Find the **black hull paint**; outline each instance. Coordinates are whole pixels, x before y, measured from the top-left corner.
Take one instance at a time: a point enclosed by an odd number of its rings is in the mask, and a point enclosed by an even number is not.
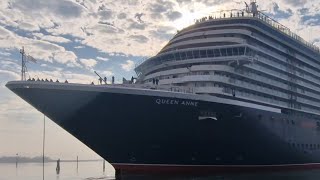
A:
[[[143,170],[157,171],[165,171],[169,172],[186,170],[190,172],[194,170],[199,172],[230,169],[246,170],[251,168],[274,169],[310,167],[317,167],[320,161],[319,136],[319,130],[312,126],[307,126],[300,125],[313,121],[284,114],[251,108],[212,102],[184,99],[142,95],[89,91],[76,91],[57,89],[25,88],[12,88],[13,91],[89,147],[112,164],[118,169],[138,171]],[[216,113],[217,120],[210,119],[198,120],[203,111]],[[305,144],[304,147],[298,147],[298,144]],[[184,105],[190,101],[190,105]],[[164,104],[160,103],[162,99]]]

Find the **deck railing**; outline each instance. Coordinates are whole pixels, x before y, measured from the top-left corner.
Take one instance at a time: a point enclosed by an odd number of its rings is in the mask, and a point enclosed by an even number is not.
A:
[[[265,14],[259,11],[256,13],[249,13],[243,10],[229,10],[225,11],[222,11],[216,12],[211,15],[210,16],[195,20],[196,24],[210,20],[217,19],[225,19],[236,18],[247,17],[256,18],[270,25],[274,28],[282,32],[290,37],[294,39],[317,52],[320,53],[320,49],[318,46],[311,44],[313,43],[308,42],[298,35],[294,33],[287,27],[278,22]]]

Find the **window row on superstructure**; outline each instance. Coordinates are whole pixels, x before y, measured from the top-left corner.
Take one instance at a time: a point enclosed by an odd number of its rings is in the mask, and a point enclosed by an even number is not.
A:
[[[247,65],[249,69],[253,69],[257,71],[258,75],[261,70],[260,74],[261,72],[265,77],[267,72],[270,75],[268,76],[262,79],[259,79],[272,85],[277,85],[287,90],[288,90],[288,84],[291,83],[289,79],[290,77],[286,71],[286,70],[277,69],[277,67],[269,64],[273,64],[270,62],[271,63],[266,62],[270,66],[272,67],[267,67],[259,65],[251,66],[252,65]],[[308,95],[309,95],[313,98],[318,98],[320,94],[320,90],[318,87],[314,86],[306,81],[306,82],[301,83],[303,79],[298,80],[298,79],[293,83],[295,83],[297,87],[298,87],[304,91],[305,89],[308,90]],[[200,56],[202,55],[196,55],[197,58],[206,57],[206,55]],[[187,59],[188,58],[188,54],[187,52],[183,59],[185,58]],[[268,59],[263,59],[263,61],[268,61]],[[190,52],[191,57],[192,56],[192,52]],[[202,51],[198,51],[196,52],[200,52]],[[298,82],[301,81],[300,83]]]
[[[230,75],[231,74],[215,72],[214,75],[206,76],[202,76],[210,72],[194,72],[187,75],[173,75],[172,78],[166,78],[171,80],[166,82],[162,80],[161,84],[168,84],[172,83],[177,85],[183,83],[191,81],[193,82],[197,81],[200,85],[206,82],[210,81],[217,83],[225,84],[231,86],[228,88],[232,89],[233,86],[235,90],[236,89],[241,89],[252,92],[254,94],[261,94],[272,97],[276,97],[285,101],[289,100],[289,94],[287,89],[282,89],[278,87],[274,87],[269,85],[269,84],[258,81],[254,81],[253,79],[245,79],[241,77],[237,78]],[[314,97],[309,97],[305,95],[297,98],[298,101],[302,103],[306,103],[307,107],[310,104],[316,107],[320,106],[319,100],[315,100]],[[160,78],[160,80],[167,79],[164,77]],[[174,79],[176,79],[175,81],[171,81]],[[194,77],[198,76],[198,78]],[[194,85],[197,86],[197,84]]]
[[[172,40],[173,41],[179,37],[184,36],[189,33],[191,33],[190,35],[193,35],[192,33],[196,33],[194,35],[197,35],[200,33],[206,34],[207,33],[212,33],[214,32],[209,32],[215,30],[220,31],[221,28],[226,28],[228,33],[230,30],[228,29],[232,28],[240,32],[234,33],[236,35],[247,36],[246,39],[249,39],[258,40],[262,43],[268,43],[268,47],[266,48],[276,48],[283,52],[283,53],[287,53],[288,49],[295,49],[295,56],[297,56],[297,58],[301,59],[302,63],[307,62],[304,60],[309,59],[312,63],[310,64],[313,68],[316,64],[316,67],[320,68],[319,55],[318,53],[316,56],[314,52],[313,55],[314,56],[310,56],[312,53],[307,54],[303,51],[300,50],[302,49],[297,48],[291,44],[290,43],[290,47],[282,43],[286,43],[286,41],[279,41],[280,38],[276,37],[279,36],[283,36],[280,32],[271,34],[267,32],[261,32],[262,29],[256,29],[258,28],[251,25],[245,24],[234,24],[233,26],[227,25],[217,27],[215,26],[211,26],[210,28],[200,29],[193,30],[187,33],[180,35]],[[270,37],[275,36],[275,39]],[[249,35],[247,31],[251,32]],[[171,42],[170,40],[169,45]]]
[[[219,47],[208,49],[210,48],[205,48],[191,49],[189,50],[172,52],[157,56],[148,60],[143,66],[143,69],[148,69],[155,66],[163,64],[167,62],[173,61],[192,60],[192,59],[209,58],[223,57],[230,56],[244,56],[242,55],[252,56],[254,53],[252,49],[246,46],[233,46],[231,47],[219,48]]]
[[[290,92],[287,88],[287,85],[278,80],[274,80],[270,78],[267,78],[261,75],[256,74],[246,69],[246,76],[241,76],[240,74],[236,74],[228,72],[219,73],[214,71],[215,77],[210,78],[211,81],[220,82],[223,84],[224,82],[235,87],[240,88],[247,89],[247,91],[254,91],[253,94],[262,94],[270,96],[274,96],[280,99],[283,99],[287,105],[290,98]],[[318,94],[313,94],[312,92],[306,91],[302,86],[296,93],[297,99],[297,103],[302,103],[306,106],[310,106],[313,109],[319,107],[320,105],[319,101],[320,97]],[[213,72],[205,71],[200,71],[198,72],[192,72],[185,74],[176,74],[157,77],[163,82],[162,80],[169,79],[181,78],[185,77],[185,80],[179,83],[184,83],[188,81],[199,81],[200,85],[207,80],[204,76],[196,79],[191,79],[186,76],[203,75],[209,75]],[[179,85],[178,81],[168,81],[167,84],[174,84]],[[218,75],[225,74],[226,79],[220,79],[219,81]],[[150,76],[145,82],[150,82],[153,76]],[[234,72],[238,72],[237,70]]]
[[[284,44],[287,46],[292,47],[296,50],[302,53],[307,53],[306,55],[310,57],[314,57],[316,60],[319,56],[319,49],[316,50],[301,43],[301,41],[300,37],[296,37],[295,39],[295,36],[290,37],[269,25],[257,19],[254,20],[250,18],[245,18],[241,19],[232,19],[224,20],[222,19],[209,21],[207,22],[198,24],[184,30],[177,34],[174,38],[190,33],[209,30],[213,28],[213,29],[220,26],[226,27],[229,26],[246,26],[257,30],[257,32],[265,34],[269,34],[274,40],[278,41],[278,43]],[[281,41],[278,40],[281,39]],[[260,31],[262,30],[263,32]]]
[[[309,69],[305,72],[310,72],[311,74],[315,74],[319,76],[320,78],[320,73],[318,72],[320,69],[320,61],[314,61],[299,54],[294,51],[283,48],[275,47],[277,44],[274,42],[268,42],[267,38],[262,40],[248,41],[249,44],[258,48],[263,52],[266,54],[271,55],[268,57],[272,57],[275,58],[279,60],[278,62],[283,62],[279,65],[283,65],[286,66],[291,65],[289,66],[295,65],[295,69],[299,69],[303,70],[304,67]],[[288,60],[289,60],[293,63],[289,64]]]
[[[236,47],[238,48],[234,48],[207,50],[196,50],[184,52],[178,52],[174,54],[168,54],[161,56],[154,60],[159,63],[156,64],[152,64],[151,66],[159,65],[160,64],[164,62],[175,60],[187,60],[195,58],[199,58],[216,57],[234,55],[243,55],[245,50],[244,47]],[[260,53],[259,55],[261,56],[257,59],[260,61],[260,65],[264,63],[265,66],[256,66],[260,71],[265,72],[270,72],[270,74],[273,74],[281,78],[284,83],[289,80],[290,76],[288,76],[288,72],[284,65],[281,70],[281,64],[280,67],[274,62],[270,60],[270,56],[269,55],[268,58],[262,58]],[[300,86],[304,86],[312,91],[314,91],[319,94],[320,90],[318,87],[314,86],[314,82],[315,82],[319,81],[317,80],[313,82],[306,79],[310,76],[306,76],[304,77],[295,77],[297,78],[295,82],[296,84]],[[302,83],[298,83],[298,81],[302,81],[306,81]],[[250,49],[247,54],[250,54]]]
[[[266,35],[262,36],[263,35],[258,35],[258,33],[254,33],[248,30],[242,30],[236,27],[234,27],[237,32],[232,34],[230,30],[224,33],[229,33],[227,34],[220,32],[222,30],[217,30],[221,33],[220,36],[228,37],[242,37],[242,38],[247,40],[249,44],[251,44],[254,46],[259,45],[259,48],[263,49],[263,51],[266,51],[271,52],[276,55],[284,58],[288,58],[289,49],[285,47],[274,40],[272,42],[272,39],[266,37]],[[312,61],[306,57],[301,55],[298,53],[294,52],[294,57],[289,57],[295,59],[297,64],[300,66],[298,67],[306,65],[306,67],[312,70],[311,73],[315,73],[320,75],[318,71],[320,68],[320,61]],[[195,37],[188,37],[184,39],[181,39],[177,41],[172,41],[174,42],[178,42],[195,38],[195,39],[200,38],[205,38],[210,37],[210,33],[215,33],[213,32],[202,32],[202,35],[195,34],[194,33]],[[211,36],[219,36],[219,35],[214,35]],[[171,42],[168,44],[172,44]]]
[[[237,29],[234,29],[236,30],[232,33],[225,32],[217,34],[212,34],[216,32],[209,33],[211,32],[204,32],[200,35],[195,35],[197,36],[190,37],[173,42],[172,42],[162,49],[161,53],[163,53],[173,51],[179,49],[184,49],[189,46],[192,45],[202,44],[205,42],[220,42],[220,44],[225,43],[233,43],[235,44],[243,42],[243,41],[247,37],[239,33],[241,32],[236,32]]]
[[[304,76],[304,74],[309,74],[303,78],[309,81],[308,82],[308,83],[312,83],[319,82],[320,76],[320,74],[315,70],[320,70],[317,68],[313,66],[318,65],[311,62],[310,61],[311,64],[310,65],[305,67],[306,66],[302,65],[303,61],[307,66],[308,64],[306,63],[308,63],[306,59],[302,60],[300,60],[300,62],[297,61],[291,64],[290,65],[288,61],[294,61],[283,55],[276,54],[276,53],[270,50],[269,49],[275,45],[277,45],[277,43],[273,43],[271,46],[270,44],[268,48],[264,48],[261,46],[258,47],[264,50],[262,51],[270,52],[268,53],[273,53],[274,56],[277,56],[278,62],[280,62],[282,63],[277,64],[273,64],[276,66],[286,70],[287,71],[288,71],[288,67],[293,66],[294,63],[298,64],[294,67],[291,67],[291,71],[294,71],[299,72],[299,75]],[[268,54],[270,59],[270,57],[271,55]],[[259,45],[260,45],[263,43],[261,42]],[[292,75],[295,76],[296,76],[296,74]],[[315,84],[318,85],[319,83]],[[263,39],[266,40],[266,39],[267,38]],[[279,58],[282,57],[282,59]],[[303,69],[304,67],[305,69],[305,70]],[[282,60],[282,62],[281,61],[279,60]],[[318,74],[318,78],[317,76]]]
[[[260,65],[258,68],[262,71],[269,72],[274,74],[279,77],[288,81],[290,81],[290,77],[295,84],[296,85],[301,86],[305,86],[306,88],[310,88],[320,93],[320,75],[319,78],[315,78],[315,75],[310,73],[305,70],[291,70],[287,68],[293,68],[291,67],[286,66],[274,63],[270,58],[264,58],[260,56],[261,57],[257,60]]]

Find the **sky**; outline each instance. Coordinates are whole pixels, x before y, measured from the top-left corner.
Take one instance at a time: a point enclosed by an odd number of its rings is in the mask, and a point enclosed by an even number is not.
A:
[[[43,115],[7,89],[4,84],[8,81],[20,79],[21,63],[20,49],[24,47],[26,53],[37,59],[37,63],[27,62],[28,71],[27,77],[35,78],[67,80],[74,83],[89,83],[93,81],[97,83],[95,71],[111,80],[112,75],[119,84],[123,77],[129,79],[135,75],[134,67],[148,58],[156,54],[175,34],[179,30],[193,23],[194,20],[221,10],[236,9],[244,9],[244,2],[233,0],[107,0],[0,0],[0,156],[15,156],[18,152],[19,156],[38,156],[42,154]],[[259,9],[279,22],[286,26],[309,42],[320,47],[320,5],[319,0],[274,0],[266,1],[258,0]],[[75,159],[77,155],[81,159],[95,159],[100,157],[95,153],[67,132],[48,119],[46,119],[46,155],[54,158]]]

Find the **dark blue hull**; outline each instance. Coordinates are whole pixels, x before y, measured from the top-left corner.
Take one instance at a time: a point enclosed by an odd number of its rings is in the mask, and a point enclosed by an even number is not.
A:
[[[215,102],[169,97],[118,93],[114,92],[104,92],[81,90],[72,90],[40,88],[24,88],[6,85],[13,91],[93,150],[112,164],[118,169],[133,170],[141,171],[150,168],[150,170],[175,170],[180,171],[184,169],[202,170],[223,169],[269,168],[298,167],[308,166],[316,167],[320,161],[320,133],[315,120],[297,116],[252,108]]]

